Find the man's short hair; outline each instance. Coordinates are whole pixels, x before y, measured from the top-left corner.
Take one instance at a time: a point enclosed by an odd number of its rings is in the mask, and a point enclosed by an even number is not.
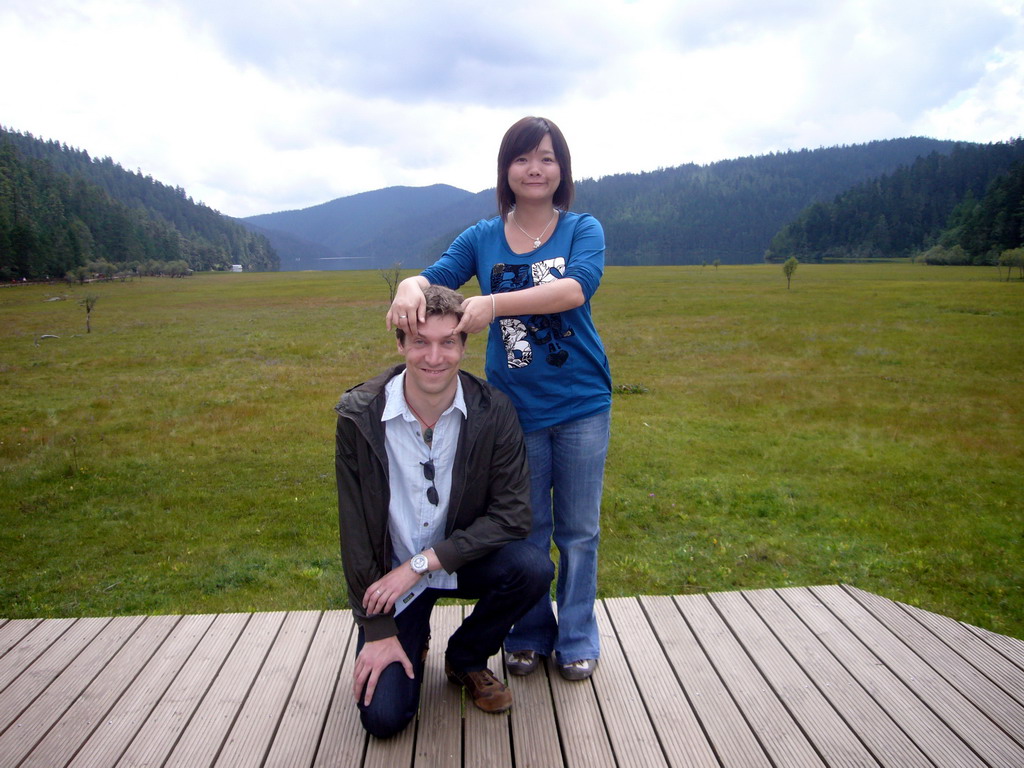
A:
[[[465,298],[456,291],[440,285],[428,285],[423,291],[426,302],[425,317],[438,316],[454,316],[457,321],[461,321],[463,314],[462,304]],[[404,346],[405,336],[405,330],[399,327],[395,331],[398,342]],[[467,332],[460,333],[462,343],[465,344],[467,339]]]

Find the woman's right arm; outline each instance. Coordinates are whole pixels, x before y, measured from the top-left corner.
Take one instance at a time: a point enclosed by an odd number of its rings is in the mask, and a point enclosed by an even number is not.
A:
[[[425,321],[425,301],[423,291],[429,284],[428,280],[420,274],[405,279],[400,282],[393,301],[386,316],[386,324],[389,331],[394,327],[400,327],[412,336],[416,334],[418,324]]]
[[[477,230],[481,223],[469,228],[459,235],[443,255],[430,267],[424,271],[432,276],[427,277],[422,274],[401,281],[386,317],[387,328],[402,327],[407,333],[416,334],[418,324],[425,321],[425,300],[422,291],[433,282],[456,290],[475,274]]]

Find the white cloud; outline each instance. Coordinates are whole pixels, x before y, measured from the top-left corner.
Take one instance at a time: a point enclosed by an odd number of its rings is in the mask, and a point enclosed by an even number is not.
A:
[[[580,0],[553,4],[544,0],[522,0],[513,7],[499,9],[476,0],[448,0],[443,3],[414,3],[403,0],[297,0],[286,5],[278,2],[259,2],[239,8],[233,5],[185,2],[194,19],[222,41],[233,57],[250,62],[276,77],[296,83],[313,82],[367,98],[383,98],[409,105],[433,102],[452,104],[471,103],[494,107],[523,104],[542,82],[546,98],[555,100],[572,81],[573,73],[599,67],[613,38],[602,17],[589,13],[589,4]],[[573,30],[568,39],[557,31]],[[552,77],[558,71],[570,77]]]
[[[926,111],[916,118],[914,125],[918,133],[943,138],[969,138],[982,142],[1004,141],[1024,135],[1024,125],[1021,117],[1024,113],[1024,36],[1017,35],[1018,46],[1011,50],[999,50],[986,65],[985,72],[972,86],[960,92],[947,102]]]
[[[255,0],[244,5],[206,0],[10,0],[0,8],[0,69],[18,74],[0,80],[1,121],[8,127],[58,139],[150,174],[233,216],[314,205],[335,197],[392,185],[446,183],[476,191],[494,185],[496,147],[505,128],[524,114],[542,114],[557,121],[571,143],[577,177],[590,177],[777,151],[912,135],[991,141],[1018,135],[1024,107],[1024,23],[1019,5],[1001,0],[839,0],[720,0],[717,4],[651,0],[525,0],[507,8],[470,0],[411,3],[394,0]]]

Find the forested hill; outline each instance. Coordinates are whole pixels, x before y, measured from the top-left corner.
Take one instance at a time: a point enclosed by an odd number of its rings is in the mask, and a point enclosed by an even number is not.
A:
[[[624,174],[578,181],[574,210],[593,213],[605,227],[608,265],[730,263],[760,262],[773,236],[811,203],[827,200],[858,183],[895,171],[923,156],[951,152],[957,143],[923,138],[904,138],[851,146],[795,151],[723,161],[704,166],[686,165],[646,173]],[[308,209],[252,217],[244,221],[266,233],[281,255],[281,269],[367,269],[399,262],[409,270],[430,265],[462,229],[497,212],[493,189],[475,194],[441,185],[414,189],[399,187],[339,199]]]
[[[185,191],[126,170],[109,158],[94,159],[85,151],[0,128],[0,279],[62,276],[90,263],[109,262],[121,268],[159,270],[160,264],[179,263],[199,271],[241,264],[248,270],[378,268],[400,262],[408,270],[430,264],[463,228],[496,212],[493,189],[475,193],[440,184],[421,188],[396,187],[354,195],[309,208],[234,220],[190,199]],[[609,265],[657,264],[752,263],[762,260],[773,236],[810,205],[829,200],[856,185],[882,177],[894,177],[898,169],[925,158],[949,155],[958,143],[908,137],[851,146],[794,151],[579,181],[574,209],[595,214],[605,227]]]
[[[831,201],[813,204],[774,237],[765,258],[780,261],[792,256],[803,262],[833,258],[907,256],[935,245],[947,248],[959,246],[963,252],[956,260],[961,263],[995,263],[1002,251],[1020,247],[1024,238],[1024,140],[1018,139],[1003,143],[958,146],[949,155],[928,155],[901,169],[851,188]]]
[[[187,196],[185,190],[165,185],[148,176],[126,170],[109,158],[93,159],[87,152],[0,127],[0,279],[61,277],[85,265],[105,262],[124,270],[146,268],[158,272],[161,264],[183,263],[193,270],[226,269],[232,264],[242,264],[246,270],[277,270],[278,258],[267,239]]]
[[[751,263],[761,261],[773,236],[811,203],[829,199],[856,184],[913,163],[919,157],[935,153],[950,153],[957,143],[923,138],[902,138],[857,145],[784,152],[717,162],[706,166],[686,165],[648,173],[619,175],[578,183],[575,209],[592,213],[605,225],[608,264],[700,264],[719,260],[723,263]]]

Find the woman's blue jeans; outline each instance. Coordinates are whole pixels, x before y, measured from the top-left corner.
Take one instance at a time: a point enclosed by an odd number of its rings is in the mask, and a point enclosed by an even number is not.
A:
[[[486,668],[488,658],[501,649],[502,642],[513,623],[535,604],[540,595],[548,593],[553,574],[553,566],[547,551],[542,552],[524,540],[516,540],[458,569],[458,588],[454,590],[427,589],[396,617],[399,640],[414,669],[415,679],[409,679],[400,663],[392,663],[381,674],[370,705],[363,705],[361,694],[358,706],[363,726],[370,734],[384,739],[403,730],[417,713],[425,653],[430,636],[429,621],[435,601],[443,597],[477,599],[475,607],[449,639],[445,659],[458,671],[472,671]],[[357,654],[365,643],[364,632],[360,627],[357,640]]]
[[[600,532],[600,514],[604,469],[610,435],[610,410],[591,417],[527,433],[525,437],[531,476],[531,502],[533,509],[533,527],[528,540],[548,553],[553,539],[559,554],[556,596],[559,617],[556,622],[549,595],[545,595],[513,628],[505,643],[506,652],[533,650],[542,655],[557,654],[558,659],[565,663],[581,659],[598,658],[600,653],[598,629],[594,612],[597,575],[597,556]]]

